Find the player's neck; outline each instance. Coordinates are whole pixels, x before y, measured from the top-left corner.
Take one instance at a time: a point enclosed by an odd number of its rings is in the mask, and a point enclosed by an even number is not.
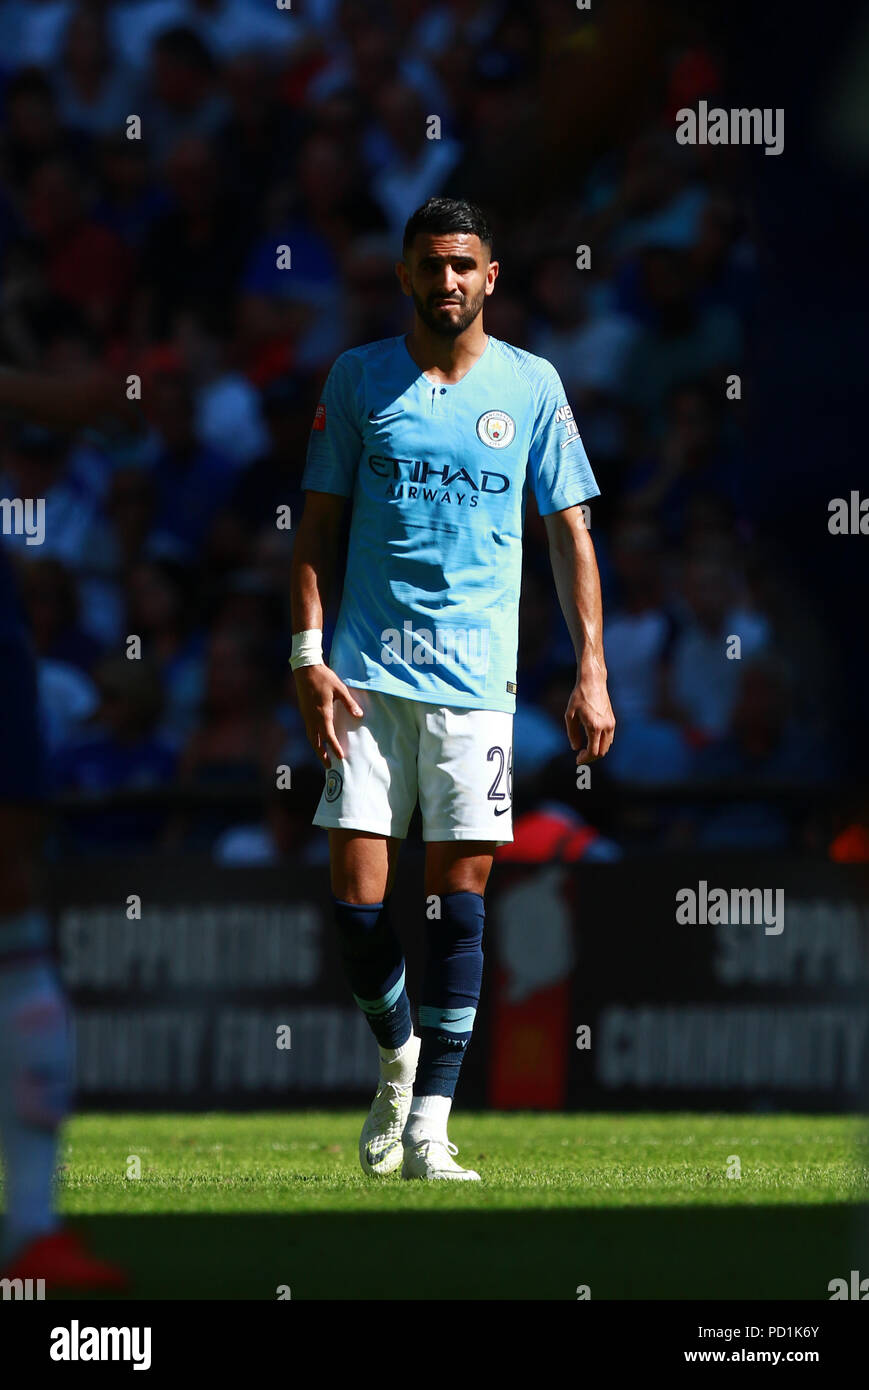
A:
[[[449,338],[433,333],[417,319],[413,328],[406,338],[407,351],[424,374],[436,380],[455,384],[471,369],[485,350],[489,338],[483,329],[480,316],[465,331],[454,338]]]

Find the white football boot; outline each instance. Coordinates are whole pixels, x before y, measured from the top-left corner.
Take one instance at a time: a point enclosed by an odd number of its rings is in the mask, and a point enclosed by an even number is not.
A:
[[[398,1063],[381,1063],[381,1080],[362,1129],[359,1142],[359,1159],[363,1171],[370,1176],[385,1176],[395,1171],[403,1161],[402,1134],[408,1118],[413,1097],[413,1084],[420,1047],[420,1038],[414,1035],[409,1039],[407,1056],[400,1059],[402,1063],[401,1073],[412,1077],[406,1086],[389,1078],[390,1069],[398,1070]]]
[[[406,1144],[403,1149],[402,1179],[480,1181],[480,1175],[474,1170],[464,1169],[453,1160],[459,1149],[446,1138],[442,1139],[429,1135],[414,1143]]]

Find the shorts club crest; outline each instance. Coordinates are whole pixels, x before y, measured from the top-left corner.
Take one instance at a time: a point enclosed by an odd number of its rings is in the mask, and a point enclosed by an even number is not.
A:
[[[336,801],[341,794],[343,783],[343,778],[341,773],[335,769],[331,768],[327,771],[324,792],[325,800],[330,803]]]

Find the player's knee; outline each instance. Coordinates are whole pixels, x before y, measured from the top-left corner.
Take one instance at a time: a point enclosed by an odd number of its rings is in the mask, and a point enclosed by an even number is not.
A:
[[[430,943],[438,949],[481,950],[485,923],[485,909],[482,895],[468,890],[435,895],[439,909],[437,914],[426,917],[426,928]]]
[[[389,856],[381,841],[375,841],[354,831],[330,830],[331,887],[333,896],[339,900],[361,906],[383,901],[388,891],[388,878],[394,867],[394,856]]]
[[[389,929],[389,910],[386,902],[358,903],[336,898],[333,902],[334,920],[338,938],[339,949],[345,962],[363,959],[379,946]]]
[[[374,886],[368,882],[364,876],[354,875],[332,877],[332,894],[334,899],[361,908],[367,907],[383,902],[385,895],[376,893]]]
[[[473,846],[470,853],[466,852],[466,843],[432,842],[427,849],[426,872],[426,894],[440,896],[464,892],[484,896],[493,863],[493,857],[482,844]]]

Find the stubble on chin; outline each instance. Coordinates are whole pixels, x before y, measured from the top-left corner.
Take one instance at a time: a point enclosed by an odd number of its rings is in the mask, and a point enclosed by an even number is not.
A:
[[[481,295],[478,301],[463,305],[462,311],[457,318],[442,317],[433,306],[429,306],[414,293],[413,298],[418,315],[429,330],[443,337],[452,338],[459,336],[474,321],[481,309],[485,296]]]

